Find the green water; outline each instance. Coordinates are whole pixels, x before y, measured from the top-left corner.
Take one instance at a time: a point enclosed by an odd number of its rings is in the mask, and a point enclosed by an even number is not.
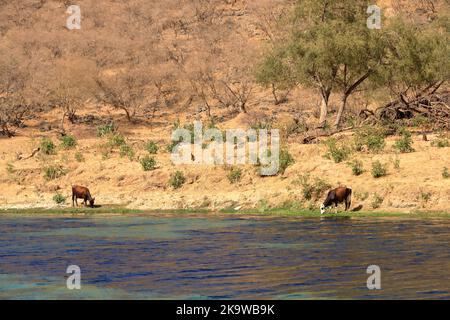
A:
[[[246,219],[242,217],[107,217],[30,217],[0,216],[0,299],[318,299],[376,299],[380,298],[397,299],[450,299],[450,221],[446,220],[315,218],[283,218],[279,217]],[[81,269],[81,290],[67,290],[66,285],[66,267],[77,264]],[[366,268],[374,264],[381,268],[381,290],[368,290],[366,284],[367,277]]]

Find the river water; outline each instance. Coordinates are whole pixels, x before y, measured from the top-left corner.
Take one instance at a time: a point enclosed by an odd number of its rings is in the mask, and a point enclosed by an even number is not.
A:
[[[270,299],[450,299],[450,220],[316,218],[278,218],[202,217],[181,217],[26,217],[0,216],[0,299]],[[68,290],[66,285],[68,265],[78,265],[81,270],[81,290]],[[381,290],[368,290],[367,285],[367,268],[371,264],[381,268]]]

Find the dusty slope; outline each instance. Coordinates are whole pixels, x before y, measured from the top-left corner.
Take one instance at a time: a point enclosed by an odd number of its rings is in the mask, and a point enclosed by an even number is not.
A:
[[[38,155],[30,159],[18,161],[16,157],[17,151],[28,155],[39,143],[41,136],[49,136],[59,145],[56,132],[42,132],[32,127],[22,130],[20,135],[11,139],[0,139],[0,206],[4,208],[11,207],[48,207],[55,206],[52,198],[57,192],[69,197],[71,184],[89,185],[99,204],[118,204],[134,208],[166,209],[207,207],[213,209],[242,206],[248,208],[284,205],[291,202],[303,207],[316,206],[318,202],[303,200],[302,189],[298,182],[298,174],[310,173],[312,179],[319,177],[334,186],[341,185],[351,186],[354,191],[354,207],[363,205],[363,210],[372,210],[372,203],[377,195],[385,200],[377,210],[410,212],[417,210],[450,210],[450,180],[442,177],[443,167],[450,167],[450,148],[438,148],[431,146],[431,142],[424,142],[419,135],[414,135],[414,147],[417,152],[396,155],[392,148],[394,137],[388,139],[385,153],[377,155],[361,153],[353,155],[363,161],[366,172],[357,177],[351,174],[351,170],[345,162],[338,164],[324,157],[326,150],[323,144],[305,145],[297,144],[294,137],[290,138],[288,147],[296,162],[282,176],[262,178],[258,176],[256,168],[250,165],[244,166],[242,181],[231,185],[226,176],[228,172],[224,166],[174,166],[165,147],[170,141],[171,125],[152,128],[145,126],[127,126],[125,122],[120,122],[120,131],[126,135],[128,142],[136,151],[136,158],[145,155],[144,142],[150,139],[159,142],[160,150],[156,156],[158,169],[145,173],[138,161],[131,161],[126,157],[121,158],[117,151],[113,152],[108,159],[103,159],[100,146],[106,139],[96,137],[96,127],[81,124],[68,127],[78,140],[78,146],[73,150],[58,149],[57,154],[52,156]],[[51,164],[60,164],[69,171],[66,176],[50,181],[44,179],[43,168]],[[371,164],[376,159],[388,164],[388,176],[374,180],[370,172]],[[170,174],[177,170],[183,171],[188,179],[182,188],[175,190],[168,185]],[[81,152],[86,162],[76,162],[75,152]],[[245,127],[244,120],[234,119],[231,125]],[[394,159],[400,159],[400,169],[394,169]]]

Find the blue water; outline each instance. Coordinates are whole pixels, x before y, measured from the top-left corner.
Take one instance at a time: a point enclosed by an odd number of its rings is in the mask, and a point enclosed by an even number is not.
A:
[[[24,217],[0,216],[0,299],[250,299],[381,299],[450,299],[450,221],[422,220],[347,219],[339,218],[316,219],[298,218],[276,218],[250,219],[231,217],[45,217]],[[68,265],[78,265],[81,269],[81,290],[67,290],[66,285]],[[365,272],[369,265],[378,265],[381,269],[381,290],[368,290],[366,284],[369,275]]]

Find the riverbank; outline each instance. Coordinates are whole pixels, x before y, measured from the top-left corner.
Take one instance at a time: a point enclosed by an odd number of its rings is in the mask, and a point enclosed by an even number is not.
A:
[[[0,209],[0,215],[31,216],[93,216],[97,217],[120,216],[189,216],[194,217],[233,216],[254,218],[263,217],[292,217],[325,218],[335,217],[344,218],[392,218],[425,219],[431,218],[450,219],[450,212],[420,211],[410,213],[390,212],[366,212],[362,211],[354,212],[349,212],[341,211],[337,213],[330,211],[322,216],[319,211],[309,210],[297,210],[290,208],[273,208],[265,210],[245,210],[239,211],[231,209],[225,209],[217,211],[213,211],[206,209],[176,209],[172,210],[168,209],[152,210],[132,209],[115,206],[105,206],[96,208],[82,207],[75,208],[71,207],[49,208],[22,208]]]

